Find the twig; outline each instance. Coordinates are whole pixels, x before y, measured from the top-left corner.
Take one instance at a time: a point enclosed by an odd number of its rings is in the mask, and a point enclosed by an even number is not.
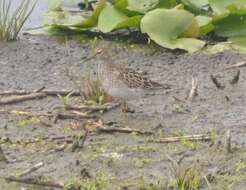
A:
[[[9,104],[16,103],[24,101],[38,98],[42,98],[46,96],[48,96],[44,93],[34,93],[25,95],[18,96],[8,97],[0,100],[0,105]]]
[[[33,178],[27,178],[23,179],[18,177],[5,177],[2,179],[5,179],[7,181],[21,183],[32,185],[42,186],[45,187],[58,188],[63,189],[64,187],[64,185],[60,183],[51,181],[41,181],[37,179]]]
[[[199,134],[197,135],[190,135],[178,137],[169,137],[163,138],[159,140],[151,140],[148,142],[161,143],[166,143],[179,142],[184,139],[190,141],[211,141],[211,137],[208,135]]]
[[[104,127],[101,127],[97,128],[98,132],[109,133],[119,132],[120,133],[135,133],[145,135],[150,135],[154,133],[152,132],[146,131],[142,131],[138,130],[125,127],[124,128],[120,128]]]
[[[87,115],[81,112],[75,112],[75,111],[71,113],[58,113],[57,115],[57,119],[72,119],[76,120],[87,119],[92,119],[97,117],[94,115]]]
[[[235,68],[242,67],[246,66],[246,62],[244,61],[240,62],[237,63],[226,67],[225,69],[230,69]]]
[[[222,86],[219,82],[215,76],[211,75],[210,76],[210,77],[212,81],[218,89],[224,89],[225,87],[226,86]]]
[[[78,106],[72,105],[66,105],[65,109],[66,108],[68,110],[87,110],[95,112],[98,111],[108,111],[117,107],[121,104],[119,103],[112,104],[112,103],[110,104],[101,105],[95,106],[96,105],[91,106],[85,105]]]
[[[4,153],[0,145],[0,162],[3,162],[8,163],[8,162],[7,158],[6,158]]]
[[[87,129],[85,129],[85,131],[84,135],[79,136],[79,138],[74,141],[72,146],[71,149],[72,147],[72,152],[73,152],[78,148],[83,148],[85,141],[88,135],[89,130]]]
[[[210,183],[208,179],[207,180],[207,176],[204,176],[204,178],[209,190],[212,190],[212,188]]]
[[[80,96],[80,93],[76,91],[68,90],[43,90],[43,88],[39,88],[41,89],[30,91],[23,90],[15,91],[6,91],[0,92],[0,95],[8,96],[11,95],[25,95],[34,93],[41,92],[47,95],[48,96],[55,96],[60,95],[65,96],[69,94],[71,94],[71,96]]]
[[[232,152],[231,149],[231,134],[230,130],[227,130],[226,135],[226,147],[227,153],[231,153]]]
[[[44,166],[44,164],[45,163],[41,162],[37,164],[36,164],[32,167],[22,172],[22,173],[17,176],[17,177],[21,177],[20,178],[29,174],[35,171]]]
[[[0,114],[11,114],[20,115],[32,117],[34,116],[41,117],[53,117],[54,115],[50,113],[34,112],[21,111],[17,110],[0,110]]]
[[[193,100],[198,94],[197,90],[198,92],[198,82],[197,78],[192,77],[192,85],[188,98],[189,100]]]
[[[238,83],[240,74],[240,70],[238,70],[236,74],[230,82],[230,84],[234,85],[234,84]]]

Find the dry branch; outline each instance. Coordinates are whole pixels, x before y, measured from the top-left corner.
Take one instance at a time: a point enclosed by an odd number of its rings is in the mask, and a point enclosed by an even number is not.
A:
[[[227,153],[231,153],[232,152],[231,147],[231,134],[230,130],[227,130],[226,135],[226,147]]]
[[[77,120],[92,119],[97,117],[94,115],[88,115],[84,113],[80,112],[72,112],[70,113],[58,113],[56,116],[57,119],[72,119]]]
[[[42,181],[38,179],[32,178],[27,178],[23,179],[19,177],[4,177],[3,179],[7,180],[5,181],[13,182],[22,183],[31,185],[35,185],[45,187],[58,188],[63,189],[64,187],[64,185],[60,183],[51,181]]]
[[[125,127],[124,128],[120,128],[104,127],[101,127],[97,128],[97,130],[98,132],[111,133],[117,132],[122,133],[135,133],[145,135],[149,135],[153,134],[153,132],[143,131],[138,130]]]
[[[188,98],[189,100],[193,100],[198,94],[197,90],[198,92],[198,82],[197,78],[192,77],[192,85]]]
[[[123,133],[135,133],[145,135],[152,135],[153,133],[154,132],[145,131],[141,131],[136,129],[132,129],[127,127],[119,128],[121,127],[105,127],[102,121],[100,120],[96,122],[94,121],[87,121],[89,122],[86,127],[89,131],[92,128],[96,129],[97,132],[108,133],[116,133],[114,132]]]
[[[40,117],[53,117],[54,115],[50,113],[34,112],[21,111],[15,110],[0,110],[0,114],[10,114],[21,115],[31,117],[35,117],[33,116]]]
[[[215,76],[211,75],[210,76],[210,77],[212,81],[218,89],[224,89],[225,87],[226,86],[222,86],[219,82]]]
[[[239,62],[235,64],[227,66],[225,69],[231,69],[235,68],[242,67],[246,66],[246,62],[244,61],[240,62]]]
[[[41,162],[37,164],[36,164],[32,167],[24,171],[20,174],[19,173],[18,177],[22,177],[27,175],[35,171],[44,166],[44,164],[45,163]]]
[[[70,105],[66,105],[66,107],[64,107],[68,110],[88,110],[93,112],[100,111],[108,111],[117,107],[121,104],[119,103],[113,103],[115,104],[109,103],[111,104],[99,105],[94,106],[96,105],[91,106],[85,105],[78,106]]]
[[[14,91],[9,90],[11,91],[6,91],[0,92],[0,95],[6,95],[4,96],[15,95],[26,95],[35,93],[40,92],[41,92],[47,95],[48,96],[55,96],[60,95],[65,96],[69,94],[72,94],[69,96],[80,96],[80,93],[76,91],[68,90],[43,90],[43,87],[37,90],[30,91],[22,90],[16,91],[12,90]]]
[[[159,140],[152,140],[148,142],[162,143],[166,143],[179,142],[184,139],[190,141],[211,141],[211,136],[209,135],[197,134],[199,135],[190,135],[178,137],[169,137],[163,138]]]
[[[9,97],[5,98],[0,100],[0,105],[9,104],[16,103],[29,100],[40,98],[42,98],[46,96],[48,96],[44,93],[32,93],[30,94],[17,96]]]

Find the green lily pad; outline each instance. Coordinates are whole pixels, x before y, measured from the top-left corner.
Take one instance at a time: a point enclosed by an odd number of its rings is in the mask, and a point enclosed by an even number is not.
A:
[[[150,38],[158,44],[162,46],[167,48],[174,49],[178,48],[186,50],[190,52],[194,52],[202,48],[206,44],[202,41],[192,38],[197,36],[197,30],[199,30],[198,23],[194,23],[196,22],[194,15],[185,10],[173,9],[156,9],[149,12],[142,18],[141,23],[141,31],[148,34]],[[189,32],[193,30],[195,32]]]
[[[189,10],[193,11],[191,12],[199,13],[203,10],[207,8],[209,5],[209,4],[208,0],[181,0],[183,4],[189,8]]]
[[[234,48],[239,49],[237,50],[246,52],[246,36],[240,36],[242,37],[237,37],[231,38],[227,41],[231,41]]]
[[[212,18],[207,16],[202,16],[198,15],[200,16],[196,16],[196,20],[198,21],[198,24],[200,28],[200,36],[204,35],[213,30],[214,29],[214,25],[212,23]]]
[[[217,35],[224,37],[231,37],[246,36],[246,8],[242,9],[235,9],[235,6],[234,9],[233,8],[232,12],[228,13],[216,18],[214,18],[213,23],[215,26],[215,31]]]
[[[159,4],[159,0],[127,0],[128,6],[127,4],[127,9],[133,11],[135,11],[141,13],[145,13],[154,8]]]
[[[102,11],[99,17],[98,22],[98,29],[103,32],[105,33],[110,32],[113,30],[121,28],[135,27],[139,27],[140,21],[142,17],[142,16],[139,15],[131,17],[126,16],[126,15],[112,5],[108,4]]]
[[[209,3],[212,9],[216,15],[220,15],[224,13],[227,13],[228,11],[227,7],[231,5],[234,5],[238,7],[246,7],[246,1],[244,0],[209,0]]]

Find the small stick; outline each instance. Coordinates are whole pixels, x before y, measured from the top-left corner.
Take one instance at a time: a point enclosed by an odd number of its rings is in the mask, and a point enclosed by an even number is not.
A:
[[[32,178],[27,178],[23,179],[18,177],[4,177],[3,179],[7,180],[5,181],[13,182],[22,183],[32,185],[34,185],[46,187],[56,188],[63,189],[64,187],[64,185],[60,183],[51,181],[39,181],[38,179]]]
[[[230,130],[227,130],[226,135],[226,147],[227,153],[231,153],[232,152],[231,147],[231,134]]]
[[[144,132],[139,130],[133,129],[127,127],[121,128],[105,127],[102,121],[100,120],[97,122],[89,121],[88,126],[87,124],[88,128],[87,129],[91,128],[89,127],[95,128],[98,132],[111,133],[117,132],[122,133],[136,133],[146,135],[150,135],[154,133],[152,132],[147,132],[149,131]]]
[[[0,101],[0,105],[9,104],[16,103],[20,102],[34,99],[38,98],[42,98],[46,96],[48,96],[44,93],[31,93],[33,94],[22,95],[20,96],[8,97],[4,99],[1,99]]]
[[[234,85],[234,84],[238,83],[240,74],[240,70],[238,70],[236,74],[230,82],[230,84]]]
[[[7,158],[6,158],[4,153],[0,145],[0,162],[3,162],[8,163],[8,162]]]
[[[78,106],[70,105],[66,105],[65,109],[66,108],[68,110],[86,110],[95,111],[93,112],[98,111],[108,111],[117,107],[121,104],[117,103],[114,103],[116,104],[108,104],[97,106],[90,106],[84,105]]]
[[[20,178],[29,174],[35,171],[44,166],[44,164],[45,163],[41,162],[37,164],[36,164],[32,167],[22,172],[22,173],[17,176],[17,177],[21,177]]]
[[[70,113],[58,113],[57,115],[57,119],[73,119],[77,120],[86,119],[92,119],[97,117],[94,115],[85,115],[83,112],[83,114],[79,112],[73,112],[72,114]]]
[[[225,69],[230,69],[235,68],[242,67],[246,66],[246,62],[244,61],[240,62],[237,63],[226,67]]]
[[[98,132],[111,133],[117,132],[122,133],[136,133],[144,135],[149,135],[153,134],[153,132],[143,131],[138,130],[134,129],[126,128],[128,127],[122,128],[118,128],[101,127],[97,128]]]
[[[55,115],[48,113],[30,112],[15,110],[0,110],[0,114],[11,114],[20,115],[32,117],[34,116],[41,117],[52,117]]]
[[[11,95],[24,95],[40,92],[44,93],[48,96],[55,96],[60,95],[65,96],[69,94],[71,94],[71,96],[80,96],[80,93],[76,91],[68,90],[43,90],[41,87],[40,89],[32,91],[21,90],[17,91],[6,91],[0,92],[0,95],[8,96]]]
[[[225,87],[221,85],[215,76],[211,75],[210,76],[210,77],[212,81],[218,89],[224,89]]]
[[[198,94],[197,90],[198,92],[198,82],[197,78],[192,77],[192,86],[189,94],[188,99],[193,100]]]
[[[161,143],[166,143],[179,142],[184,138],[185,140],[194,141],[210,141],[211,139],[212,138],[208,135],[199,134],[197,135],[190,135],[179,137],[169,137],[163,138],[159,140],[152,140],[148,142]]]

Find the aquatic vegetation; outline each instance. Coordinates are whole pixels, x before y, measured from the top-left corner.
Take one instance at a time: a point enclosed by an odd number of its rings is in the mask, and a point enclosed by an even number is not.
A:
[[[24,24],[32,12],[34,8],[36,3],[35,3],[31,5],[31,1],[29,0],[23,0],[17,8],[13,11],[12,8],[15,5],[12,5],[13,1],[1,0],[0,1],[0,41],[7,41],[16,40],[20,31],[22,28]]]
[[[93,12],[84,9],[76,13],[70,13],[62,10],[62,0],[56,0],[55,9],[53,7],[46,15],[46,23],[45,27],[51,34],[60,30],[70,30],[74,32],[82,32],[87,30],[96,31],[100,31],[106,34],[119,29],[138,28],[142,33],[146,33],[151,40],[163,47],[171,49],[183,49],[189,52],[194,52],[203,48],[207,42],[200,38],[206,36],[211,33],[215,34],[215,42],[218,37],[231,43],[222,45],[232,48],[236,48],[241,50],[245,50],[246,42],[245,26],[246,12],[246,1],[216,0],[113,0],[115,1],[100,0]]]

